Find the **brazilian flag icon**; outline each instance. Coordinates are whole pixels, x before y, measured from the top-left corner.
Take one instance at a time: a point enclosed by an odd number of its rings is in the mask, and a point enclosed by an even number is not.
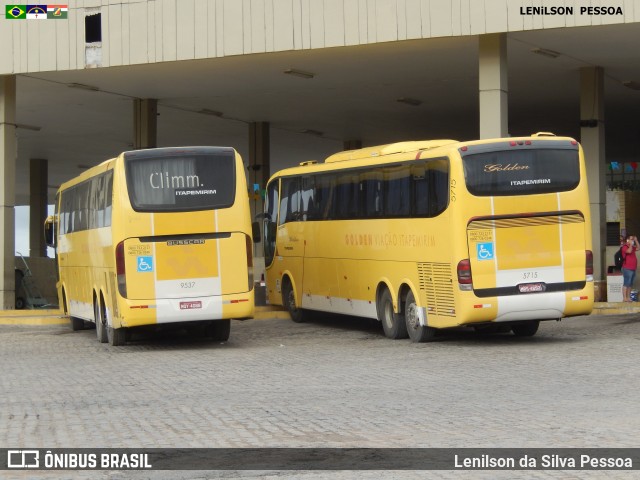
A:
[[[10,4],[6,6],[6,19],[26,19],[26,5],[14,5]]]

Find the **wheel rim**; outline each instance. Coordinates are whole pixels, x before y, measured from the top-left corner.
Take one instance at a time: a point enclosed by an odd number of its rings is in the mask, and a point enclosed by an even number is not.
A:
[[[407,308],[406,315],[407,326],[414,330],[418,330],[420,324],[418,315],[418,311],[415,303],[412,302]]]

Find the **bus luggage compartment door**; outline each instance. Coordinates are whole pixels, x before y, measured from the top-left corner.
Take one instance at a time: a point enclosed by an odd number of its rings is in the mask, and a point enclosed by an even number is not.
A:
[[[467,234],[474,292],[479,296],[497,296],[572,290],[585,282],[585,234],[583,217],[578,214],[566,214],[525,217],[485,219],[469,222]]]

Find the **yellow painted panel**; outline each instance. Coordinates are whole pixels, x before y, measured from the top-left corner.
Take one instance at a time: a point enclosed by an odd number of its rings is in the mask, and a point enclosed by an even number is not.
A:
[[[168,242],[157,242],[155,245],[156,252],[157,280],[167,280],[191,278],[218,277],[218,259],[217,244],[216,240],[210,239],[201,244],[181,245],[169,245]]]
[[[214,262],[220,265],[220,272],[212,276],[220,276],[222,281],[221,286],[223,295],[234,294],[248,291],[247,250],[247,237],[241,233],[232,233],[230,237],[217,240],[210,242],[217,242],[218,253],[220,257],[219,261]],[[217,256],[211,259],[204,257],[207,263],[212,263]],[[251,244],[249,248],[254,248]]]
[[[503,228],[496,229],[496,253],[498,269],[503,270],[553,266],[561,265],[561,255],[559,225],[536,225],[538,226]]]

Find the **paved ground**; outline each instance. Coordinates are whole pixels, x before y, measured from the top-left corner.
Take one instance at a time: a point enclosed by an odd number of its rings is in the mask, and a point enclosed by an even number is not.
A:
[[[421,344],[385,339],[377,323],[351,318],[326,318],[302,325],[283,319],[232,322],[231,340],[223,344],[204,341],[186,334],[139,336],[122,348],[97,343],[94,330],[74,332],[66,325],[0,325],[0,446],[29,448],[132,447],[638,447],[640,438],[640,314],[609,316],[592,316],[543,323],[534,338],[516,338],[510,334],[480,335],[464,330],[449,332],[433,343]],[[66,472],[64,478],[314,478],[619,478],[635,478],[628,472],[384,472],[312,472],[302,473],[208,472]],[[59,474],[31,472],[27,477],[16,473],[11,478],[61,478]]]

